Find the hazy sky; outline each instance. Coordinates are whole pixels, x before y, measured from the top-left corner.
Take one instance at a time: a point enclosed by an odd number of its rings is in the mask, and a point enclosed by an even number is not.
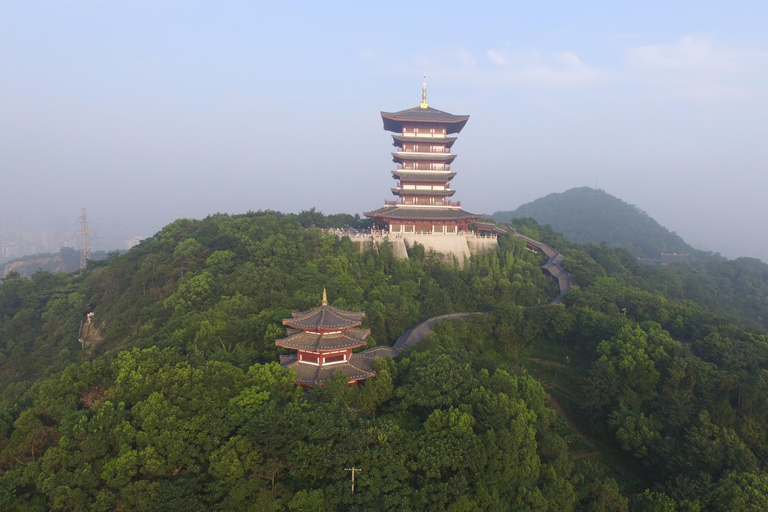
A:
[[[640,208],[696,246],[731,257],[756,256],[768,262],[768,30],[767,2],[518,2],[257,2],[0,0],[0,220],[23,219],[29,227],[71,224],[85,206],[92,225],[119,225],[148,236],[175,218],[266,209],[295,212],[315,206],[325,213],[370,211],[391,197],[391,138],[382,128],[379,112],[412,108],[420,101],[422,74],[427,73],[429,106],[472,117],[454,147],[457,196],[467,210],[484,213],[511,209],[549,193],[594,185]]]

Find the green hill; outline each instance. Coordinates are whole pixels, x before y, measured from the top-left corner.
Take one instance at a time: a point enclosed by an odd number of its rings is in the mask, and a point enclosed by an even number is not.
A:
[[[294,511],[415,510],[613,510],[764,510],[768,497],[768,336],[714,315],[691,298],[690,287],[699,286],[703,295],[736,295],[768,278],[759,264],[748,275],[728,277],[734,269],[723,264],[719,279],[704,283],[682,266],[643,266],[625,249],[571,243],[530,219],[519,219],[516,228],[561,250],[578,286],[559,304],[547,305],[557,292],[538,268],[545,260],[513,238],[501,237],[498,250],[475,256],[465,268],[454,268],[419,246],[409,249],[410,260],[395,259],[391,245],[361,250],[350,240],[310,227],[357,222],[353,217],[335,220],[311,210],[298,215],[264,212],[176,221],[125,254],[114,254],[74,275],[41,271],[26,279],[12,272],[0,284],[0,511],[76,510],[289,510]],[[324,287],[334,307],[366,312],[362,327],[370,329],[369,345],[390,344],[421,320],[446,313],[478,311],[488,313],[438,324],[430,335],[399,358],[374,361],[375,377],[353,387],[340,374],[323,387],[305,391],[294,385],[295,373],[280,366],[275,340],[287,335],[280,319],[319,304]],[[100,339],[82,349],[76,338],[80,322],[93,310]],[[348,467],[362,469],[352,495]]]
[[[591,243],[604,243],[611,247],[621,247],[627,249],[637,257],[658,258],[661,253],[691,253],[696,251],[676,234],[666,229],[643,211],[601,190],[597,190],[587,187],[580,187],[561,193],[554,193],[521,206],[513,211],[500,211],[493,214],[493,218],[500,222],[508,222],[513,218],[530,217],[536,220],[539,224],[548,225],[571,241],[582,244]]]

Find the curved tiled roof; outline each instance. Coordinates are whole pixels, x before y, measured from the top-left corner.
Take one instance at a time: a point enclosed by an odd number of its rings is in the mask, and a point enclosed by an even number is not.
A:
[[[423,108],[417,106],[412,108],[396,112],[387,112],[381,111],[381,115],[390,119],[403,120],[411,120],[429,122],[457,122],[468,119],[469,115],[454,115],[431,107]]]
[[[459,208],[435,207],[420,207],[389,206],[370,212],[365,212],[364,215],[368,217],[379,217],[384,219],[401,220],[455,220],[474,219],[481,218],[482,215],[473,214],[465,211]]]
[[[403,196],[422,196],[445,197],[449,197],[454,195],[456,191],[451,189],[435,190],[413,189],[392,188],[391,190],[394,195]]]
[[[402,170],[391,171],[394,178],[404,182],[432,182],[445,183],[453,179],[457,173],[453,172],[419,171]]]
[[[332,378],[334,373],[338,371],[348,376],[351,382],[374,376],[376,373],[371,370],[370,361],[353,354],[348,362],[342,363],[319,366],[299,362],[292,358],[288,358],[280,363],[286,368],[294,370],[296,374],[296,382],[305,385],[319,385],[324,383]]]
[[[457,139],[456,137],[422,137],[398,135],[391,135],[394,141],[393,145],[401,147],[403,143],[422,143],[445,144],[445,147],[450,148],[454,144]]]
[[[286,338],[274,341],[276,345],[284,348],[300,350],[311,350],[316,351],[352,348],[366,345],[366,337],[370,334],[370,330],[352,328],[340,333],[326,334],[322,334],[303,331],[292,335]]]
[[[444,153],[428,153],[406,152],[394,152],[392,154],[394,162],[411,161],[431,161],[451,164],[457,156],[456,154]]]
[[[446,128],[447,134],[459,133],[469,119],[469,115],[455,115],[429,107],[427,108],[416,107],[397,112],[381,112],[384,128],[386,130],[396,132],[402,132],[402,127],[404,123],[420,123],[445,124]]]
[[[354,312],[344,311],[325,304],[309,311],[301,312],[292,312],[292,318],[283,319],[283,324],[298,329],[306,330],[319,329],[342,329],[359,325],[365,314],[364,312]]]

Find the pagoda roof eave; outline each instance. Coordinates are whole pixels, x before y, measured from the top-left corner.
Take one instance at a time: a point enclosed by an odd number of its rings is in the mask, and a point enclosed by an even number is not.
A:
[[[323,329],[333,330],[336,329],[343,329],[360,325],[365,314],[364,312],[354,312],[344,311],[325,304],[311,310],[302,312],[292,312],[292,318],[283,319],[282,323],[293,328],[302,330]]]
[[[447,153],[419,153],[415,152],[411,153],[407,152],[392,152],[393,160],[397,163],[401,163],[404,161],[432,161],[451,164],[459,155]]]
[[[414,123],[446,125],[446,134],[459,133],[469,119],[469,115],[455,115],[428,107],[426,108],[417,107],[397,112],[381,112],[385,131],[402,132],[403,124],[410,124]]]
[[[450,148],[456,142],[457,138],[455,137],[421,137],[397,135],[392,135],[393,140],[395,141],[393,145],[400,147],[402,143],[408,142],[419,143],[428,143],[445,144],[445,147]]]
[[[375,374],[371,367],[370,361],[353,353],[348,362],[328,365],[317,366],[303,363],[291,358],[281,363],[283,367],[293,370],[296,374],[296,383],[304,385],[321,385],[332,378],[334,373],[338,371],[348,376],[350,381],[353,382],[365,379],[374,376]]]
[[[349,349],[367,345],[366,338],[370,334],[370,330],[366,329],[349,329],[340,333],[325,334],[306,332],[306,331],[291,335],[286,338],[275,341],[275,345],[284,348],[298,350],[323,351]]]
[[[446,183],[452,180],[456,176],[455,172],[417,171],[406,170],[399,170],[395,171],[392,171],[393,178],[406,182],[417,182],[440,183]]]
[[[409,220],[444,221],[475,220],[483,217],[482,215],[470,213],[459,208],[439,207],[418,207],[396,206],[386,206],[377,210],[370,212],[364,212],[365,216],[373,219],[378,218],[384,220],[394,220],[396,221]]]

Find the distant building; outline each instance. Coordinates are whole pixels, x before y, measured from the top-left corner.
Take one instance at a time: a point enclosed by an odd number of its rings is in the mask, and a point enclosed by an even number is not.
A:
[[[692,263],[693,260],[690,254],[666,253],[661,253],[659,260],[660,264],[664,265],[672,263]]]
[[[688,253],[661,253],[659,258],[638,258],[638,263],[650,265],[655,264],[666,265],[676,263],[684,263],[688,264],[693,263],[693,257]]]
[[[358,328],[365,313],[344,311],[328,305],[326,293],[324,289],[322,305],[309,311],[292,313],[292,317],[283,319],[283,325],[289,326],[287,338],[276,340],[275,344],[280,347],[296,350],[298,354],[280,356],[280,365],[295,371],[297,384],[303,386],[312,386],[321,385],[332,378],[333,374],[338,371],[348,376],[350,385],[375,375],[370,366],[370,360],[352,353],[353,348],[367,346],[366,339],[371,330]]]
[[[54,254],[59,252],[62,247],[71,247],[73,243],[72,233],[64,231],[50,230],[51,231],[0,232],[0,259],[13,259],[35,254],[44,253],[49,253]]]

